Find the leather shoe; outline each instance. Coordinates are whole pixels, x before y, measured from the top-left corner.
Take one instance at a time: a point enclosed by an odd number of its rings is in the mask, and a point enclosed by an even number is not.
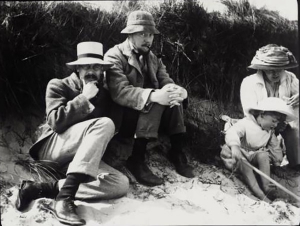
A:
[[[16,201],[15,206],[17,210],[21,211],[25,209],[29,206],[30,202],[36,199],[44,197],[47,198],[55,198],[58,192],[59,191],[57,182],[49,182],[43,183],[26,180],[23,180],[19,188]]]
[[[22,211],[26,209],[33,200],[43,197],[41,196],[42,190],[40,184],[36,183],[32,181],[27,180],[23,180],[19,188],[16,201],[15,206],[17,210]]]
[[[155,186],[163,184],[163,180],[152,173],[152,172],[148,167],[144,161],[135,161],[131,158],[129,158],[126,163],[126,165],[128,169],[134,176],[139,183],[149,186]]]
[[[193,166],[192,168],[187,162],[187,159],[184,153],[182,152],[178,153],[174,153],[170,152],[169,155],[169,160],[173,163],[178,174],[182,175],[183,176],[188,178],[192,178],[195,177],[193,170]]]
[[[53,208],[49,208],[48,210],[53,214],[56,219],[62,223],[66,224],[75,225],[82,225],[86,224],[85,220],[80,218],[77,213],[76,210],[77,206],[74,203],[73,199],[71,199],[70,197],[65,199],[60,200],[56,200]]]

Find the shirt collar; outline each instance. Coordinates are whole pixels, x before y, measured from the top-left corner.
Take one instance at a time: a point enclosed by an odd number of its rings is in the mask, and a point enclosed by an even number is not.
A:
[[[258,70],[256,74],[256,83],[260,83],[264,85],[265,83],[264,77],[262,71],[260,70]],[[287,76],[281,75],[281,80],[280,78],[279,84],[283,84],[287,78],[285,77]],[[285,70],[283,73],[287,73]]]
[[[258,123],[255,117],[251,114],[247,115],[249,116],[245,116],[248,118],[256,124],[258,125]]]
[[[251,114],[247,115],[249,116],[245,116],[250,120],[254,122],[254,123],[260,127],[262,126],[259,125],[255,117]],[[268,131],[264,130],[264,131],[268,132],[270,134],[274,132],[275,131],[270,131],[272,130]],[[264,129],[260,128],[262,129],[262,130]]]
[[[128,39],[129,47],[133,53],[140,55],[134,46],[132,42]]]

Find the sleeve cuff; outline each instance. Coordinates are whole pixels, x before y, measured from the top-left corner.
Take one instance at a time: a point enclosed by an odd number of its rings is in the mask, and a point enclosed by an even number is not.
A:
[[[95,108],[95,107],[85,96],[81,94],[82,95],[79,95],[76,97],[80,103],[81,104],[79,104],[82,109],[82,111],[84,114],[88,114],[92,112]]]
[[[142,98],[141,98],[142,100],[138,107],[143,113],[146,110],[144,109],[148,109],[148,112],[153,104],[154,103],[151,103],[147,102],[149,101],[150,94],[155,90],[153,89],[151,89],[147,88],[147,90],[146,88],[142,94]]]
[[[235,141],[226,141],[226,144],[230,147],[235,146],[239,146],[240,148],[241,144],[242,143]]]

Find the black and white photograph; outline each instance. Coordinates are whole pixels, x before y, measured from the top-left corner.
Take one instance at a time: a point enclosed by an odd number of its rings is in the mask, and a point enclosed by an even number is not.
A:
[[[52,226],[75,225],[99,226],[168,225],[300,225],[300,154],[299,121],[299,5],[297,0],[112,0],[108,1],[0,1],[0,226]]]

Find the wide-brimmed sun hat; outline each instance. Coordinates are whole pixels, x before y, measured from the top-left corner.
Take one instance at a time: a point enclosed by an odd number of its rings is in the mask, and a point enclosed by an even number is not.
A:
[[[103,59],[103,45],[99,42],[87,41],[89,42],[84,42],[78,43],[77,48],[77,55],[78,59],[75,61],[67,63],[66,64],[69,68],[74,69],[76,65],[96,64],[104,65],[103,66],[104,71],[114,65],[113,64],[105,61]]]
[[[142,11],[138,10],[139,11],[134,11],[130,13],[128,17],[127,22],[126,28],[124,28],[121,32],[121,33],[126,34],[132,34],[138,32],[144,32],[154,34],[159,34],[160,32],[156,29],[155,24],[153,17],[150,13],[146,11]]]
[[[268,45],[261,47],[258,51],[257,49],[256,54],[254,57],[251,62],[251,65],[247,68],[250,68],[260,70],[278,70],[283,69],[294,68],[298,66],[296,59],[292,53],[286,48],[275,44],[268,44]]]
[[[280,98],[273,97],[269,97],[262,100],[256,105],[245,109],[246,112],[251,113],[252,110],[265,111],[269,111],[278,112],[283,114],[286,115],[286,120],[284,121],[290,122],[296,119],[297,119],[297,117],[294,112],[292,106],[287,105],[285,101]]]

